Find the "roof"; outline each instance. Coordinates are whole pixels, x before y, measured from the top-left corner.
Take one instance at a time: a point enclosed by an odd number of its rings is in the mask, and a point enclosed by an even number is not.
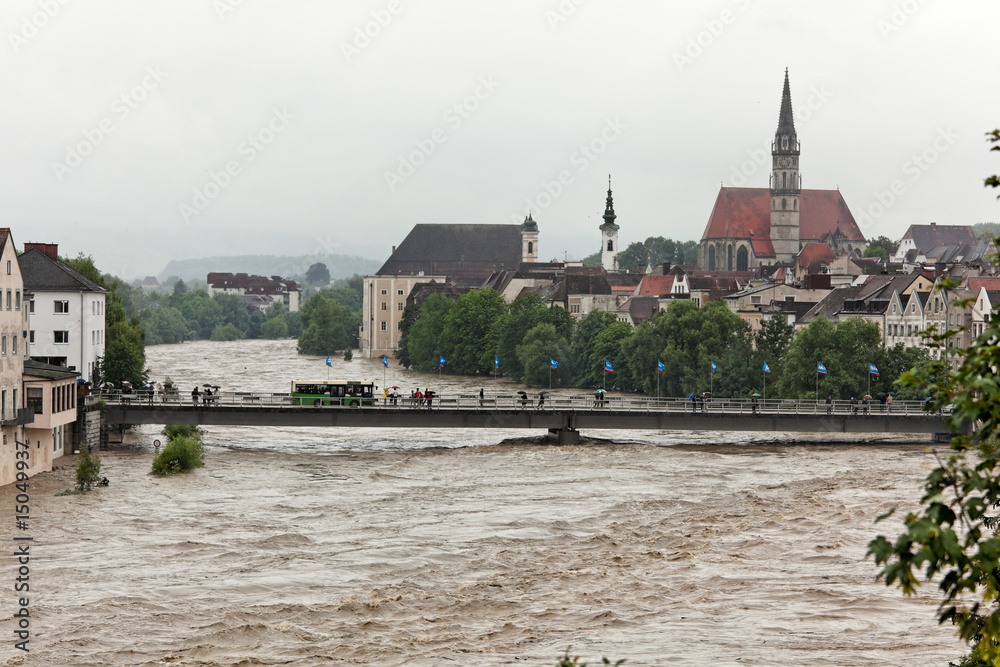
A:
[[[659,298],[654,296],[643,296],[629,298],[618,310],[618,312],[628,312],[633,323],[637,325],[650,318],[658,310]]]
[[[61,261],[50,257],[40,250],[32,248],[17,257],[23,280],[24,288],[28,292],[37,291],[106,292],[104,288],[76,271]]]
[[[80,373],[68,370],[66,367],[54,365],[33,360],[29,358],[24,361],[24,369],[23,374],[26,376],[42,378],[50,380],[60,380],[78,377]]]
[[[675,277],[673,274],[669,275],[654,275],[650,274],[643,277],[642,281],[635,289],[635,296],[642,296],[649,295],[656,296],[671,293]]]
[[[522,251],[521,225],[508,224],[417,224],[375,275],[443,275],[460,282],[482,284],[495,270],[514,269],[521,263]]]
[[[967,281],[966,287],[971,290],[978,291],[984,287],[989,291],[995,291],[1000,290],[1000,277],[970,277]]]
[[[852,286],[832,290],[826,297],[819,302],[797,321],[804,324],[817,318],[822,317],[833,322],[836,315],[844,310],[844,305],[846,301],[856,300],[864,286]]]
[[[809,268],[813,267],[814,262],[822,263],[836,261],[836,256],[830,248],[824,243],[807,243],[800,252],[797,259],[800,267]]]
[[[771,192],[766,188],[739,188],[721,187],[702,239],[750,239],[770,242]],[[839,190],[806,190],[800,192],[800,228],[799,233],[801,241],[822,241],[827,234],[835,234],[838,229],[846,241],[865,242],[864,237]],[[766,251],[766,245],[762,244],[761,248]]]
[[[925,225],[911,225],[901,239],[912,239],[916,250],[929,251],[934,248],[940,246],[969,244],[975,247],[978,242],[972,227],[967,225],[937,225],[937,223],[932,223]]]

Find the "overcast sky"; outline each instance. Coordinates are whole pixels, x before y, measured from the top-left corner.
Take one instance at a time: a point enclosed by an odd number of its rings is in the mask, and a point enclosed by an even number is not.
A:
[[[1000,220],[995,192],[983,188],[983,177],[1000,171],[1000,154],[989,152],[984,134],[1000,124],[1000,89],[995,72],[1000,5],[996,0],[899,0],[666,2],[649,0],[507,0],[500,2],[413,0],[3,0],[0,76],[5,102],[0,108],[0,204],[16,241],[58,242],[63,255],[90,254],[103,270],[127,277],[155,274],[171,259],[218,255],[347,253],[383,260],[417,222],[518,222],[532,206],[543,258],[579,258],[597,250],[609,172],[624,245],[656,234],[681,240],[700,239],[721,184],[768,187],[769,144],[776,129],[784,70],[789,68],[805,188],[840,188],[866,236],[900,237],[912,223],[969,224]]]

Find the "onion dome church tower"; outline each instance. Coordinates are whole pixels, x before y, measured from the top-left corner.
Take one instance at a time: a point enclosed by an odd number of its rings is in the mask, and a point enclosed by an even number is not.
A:
[[[535,262],[538,256],[538,238],[539,230],[530,213],[525,219],[521,226],[522,250],[521,263],[531,263]]]
[[[795,129],[790,94],[788,72],[786,68],[778,126],[772,146],[772,172],[770,182],[771,208],[770,219],[770,235],[776,259],[787,265],[793,265],[800,250],[800,217],[799,208],[801,193],[801,179],[799,169],[800,147]]]
[[[606,272],[618,271],[618,235],[619,227],[616,223],[616,215],[614,211],[610,174],[609,176],[609,189],[607,194],[606,209],[603,217],[604,222],[600,227],[602,234],[601,265]]]

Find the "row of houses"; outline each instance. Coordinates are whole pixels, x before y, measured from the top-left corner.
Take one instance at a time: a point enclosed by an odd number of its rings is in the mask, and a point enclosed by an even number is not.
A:
[[[10,228],[0,230],[0,434],[0,486],[17,481],[19,472],[31,475],[52,469],[53,460],[63,455],[71,440],[71,426],[77,419],[78,383],[93,377],[97,361],[104,351],[105,290],[60,261],[54,244],[26,243],[20,256],[16,251]]]

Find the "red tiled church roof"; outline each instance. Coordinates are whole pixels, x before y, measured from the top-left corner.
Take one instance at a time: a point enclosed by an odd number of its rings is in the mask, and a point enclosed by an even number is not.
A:
[[[752,239],[755,253],[760,257],[774,256],[770,241],[770,227],[771,199],[770,190],[766,188],[732,188],[722,187],[720,191],[702,239]],[[800,198],[800,241],[822,241],[827,234],[834,233],[839,228],[845,239],[851,241],[864,241],[864,237],[839,190],[802,190]]]

